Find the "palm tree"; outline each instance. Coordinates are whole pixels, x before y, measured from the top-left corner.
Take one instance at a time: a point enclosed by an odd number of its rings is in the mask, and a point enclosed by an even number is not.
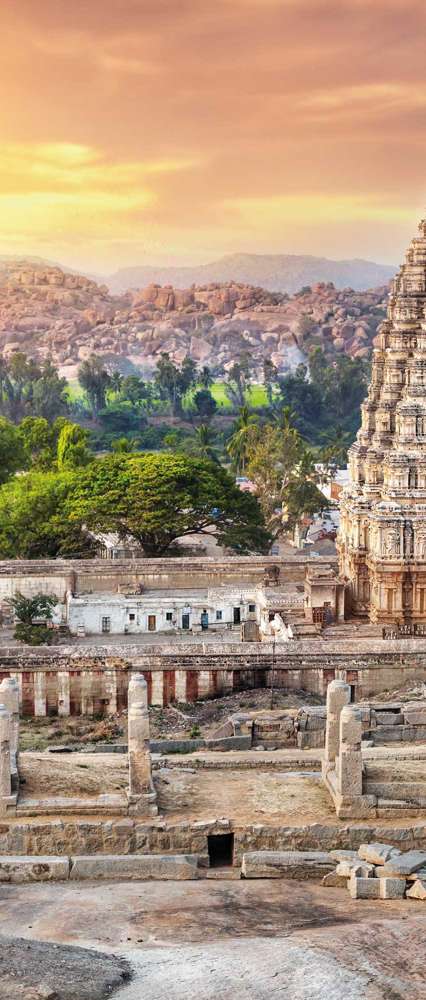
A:
[[[216,463],[219,462],[218,454],[214,446],[216,441],[216,435],[209,426],[205,424],[201,424],[195,431],[194,436],[194,442],[193,451],[201,458],[207,459]]]
[[[210,368],[205,364],[201,369],[199,375],[199,382],[204,388],[208,389],[213,383],[214,379]]]
[[[323,435],[324,445],[321,453],[321,457],[325,464],[331,466],[338,468],[343,468],[346,466],[348,459],[347,453],[354,436],[345,431],[341,425],[337,425],[333,430]]]
[[[239,416],[234,425],[232,435],[229,440],[227,446],[227,451],[231,458],[237,475],[240,475],[244,470],[247,462],[249,445],[253,439],[255,430],[258,427],[256,415],[252,414],[248,405],[245,404],[239,408]]]
[[[113,392],[118,395],[121,389],[123,381],[123,376],[121,372],[116,370],[111,373],[110,380],[110,387]]]

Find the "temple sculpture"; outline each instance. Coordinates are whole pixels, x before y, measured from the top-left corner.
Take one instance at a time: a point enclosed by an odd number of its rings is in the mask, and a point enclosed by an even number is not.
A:
[[[344,492],[341,504],[341,521],[338,541],[340,574],[346,579],[350,613],[357,615],[367,615],[372,622],[415,623],[426,622],[426,219],[419,225],[419,235],[412,240],[405,261],[392,283],[386,319],[379,329],[374,346],[371,379],[367,397],[362,406],[362,426],[349,453],[350,485]]]

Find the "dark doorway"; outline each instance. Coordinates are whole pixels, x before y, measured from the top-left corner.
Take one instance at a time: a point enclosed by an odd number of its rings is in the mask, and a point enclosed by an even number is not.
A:
[[[185,630],[189,630],[190,624],[190,617],[189,613],[182,613],[182,629]]]
[[[241,611],[240,607],[234,607],[233,610],[233,621],[234,625],[242,623],[241,622]]]
[[[208,851],[210,867],[215,868],[227,866],[232,866],[233,862],[234,840],[234,833],[229,834],[211,835],[208,836]]]

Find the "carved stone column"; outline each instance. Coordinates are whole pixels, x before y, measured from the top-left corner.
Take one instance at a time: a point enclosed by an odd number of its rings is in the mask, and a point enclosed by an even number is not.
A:
[[[9,804],[12,791],[11,782],[10,736],[11,734],[11,726],[10,715],[6,707],[0,703],[0,815],[5,815]]]
[[[340,716],[344,707],[350,703],[351,691],[350,685],[343,681],[339,680],[334,680],[328,685],[327,692],[327,708],[326,729],[325,752],[325,764],[331,766],[339,755]]]
[[[128,691],[128,748],[129,770],[129,789],[128,793],[129,811],[139,815],[157,815],[156,794],[152,780],[149,746],[149,721],[147,684],[142,674],[135,674],[130,681]]]

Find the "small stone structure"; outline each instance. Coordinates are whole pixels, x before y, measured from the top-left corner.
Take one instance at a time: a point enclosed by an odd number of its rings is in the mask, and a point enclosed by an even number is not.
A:
[[[143,675],[135,673],[129,685],[128,700],[128,740],[129,784],[126,796],[103,794],[89,798],[46,797],[38,800],[19,799],[19,709],[18,686],[12,678],[4,679],[0,686],[0,816],[49,815],[56,812],[92,815],[107,813],[140,817],[155,817],[158,811],[151,771],[151,759],[149,747],[149,720],[147,700],[147,685]]]
[[[362,752],[361,748],[362,728],[362,720],[360,710],[355,706],[350,704],[351,692],[350,685],[340,681],[334,681],[328,686],[327,697],[327,720],[325,753],[322,769],[323,779],[332,796],[338,818],[361,818],[375,813],[376,797],[363,795],[362,772]]]
[[[423,817],[426,811],[426,765],[422,748],[405,758],[381,757],[371,760],[363,754],[362,740],[363,730],[371,721],[371,706],[350,704],[351,690],[349,685],[339,681],[333,681],[329,686],[327,694],[327,716],[325,754],[322,766],[323,779],[331,795],[339,818],[361,818],[373,816],[417,815]],[[415,751],[414,743],[424,740],[424,724],[426,717],[426,704],[422,703],[407,703],[404,707],[404,714],[373,710],[376,723],[393,714],[396,721],[401,720],[404,724],[394,728],[406,732],[408,745]],[[393,731],[393,727],[385,724],[383,728],[385,736]],[[392,742],[401,742],[403,738],[398,731],[399,739]],[[372,744],[367,740],[367,747]]]

